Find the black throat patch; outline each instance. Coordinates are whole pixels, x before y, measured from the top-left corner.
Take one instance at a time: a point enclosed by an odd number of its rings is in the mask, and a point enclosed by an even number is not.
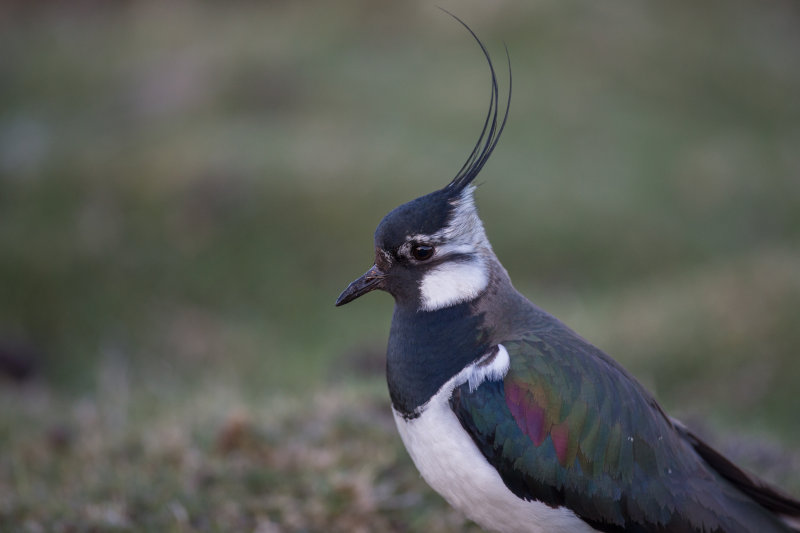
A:
[[[419,416],[419,409],[451,378],[486,353],[489,347],[490,333],[484,326],[483,314],[474,314],[474,308],[470,301],[450,307],[430,312],[422,312],[410,306],[396,305],[392,322],[387,353],[387,379],[393,407],[407,420]]]

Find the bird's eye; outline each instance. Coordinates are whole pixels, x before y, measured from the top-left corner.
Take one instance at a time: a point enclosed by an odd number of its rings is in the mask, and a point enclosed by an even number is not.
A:
[[[425,261],[429,259],[433,256],[434,252],[434,248],[431,246],[423,244],[414,244],[411,248],[411,254],[413,258],[419,261]]]

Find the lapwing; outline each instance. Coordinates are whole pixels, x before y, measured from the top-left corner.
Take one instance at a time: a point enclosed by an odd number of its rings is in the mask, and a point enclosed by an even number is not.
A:
[[[394,417],[403,443],[425,481],[455,507],[486,530],[506,532],[574,533],[579,532],[671,532],[758,533],[800,531],[800,502],[742,470],[662,410],[651,394],[621,365],[518,292],[493,251],[475,207],[473,182],[496,146],[508,118],[511,93],[511,68],[507,50],[509,81],[508,100],[501,114],[497,77],[488,51],[471,29],[459,20],[476,40],[488,62],[491,75],[490,107],[482,132],[462,168],[446,186],[395,208],[380,222],[375,233],[375,265],[346,288],[335,303],[339,307],[377,288],[393,295],[395,303],[387,351],[386,372]]]

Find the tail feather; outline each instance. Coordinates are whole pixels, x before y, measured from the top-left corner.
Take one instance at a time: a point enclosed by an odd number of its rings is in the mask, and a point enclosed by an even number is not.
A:
[[[796,531],[800,532],[800,501],[768,483],[752,475],[747,473],[701,439],[678,421],[672,421],[696,451],[711,468],[754,501],[779,516],[786,525]]]

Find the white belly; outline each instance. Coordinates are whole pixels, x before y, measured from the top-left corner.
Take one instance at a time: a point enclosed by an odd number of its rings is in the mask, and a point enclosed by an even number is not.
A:
[[[449,503],[485,529],[503,532],[552,533],[576,533],[596,531],[565,507],[553,508],[539,502],[533,502],[520,499],[506,487],[497,471],[491,466],[466,432],[449,406],[449,399],[455,386],[464,383],[471,372],[462,372],[445,385],[428,403],[418,417],[407,421],[394,410],[394,415],[397,427],[404,444],[416,466],[428,484],[446,499]]]

